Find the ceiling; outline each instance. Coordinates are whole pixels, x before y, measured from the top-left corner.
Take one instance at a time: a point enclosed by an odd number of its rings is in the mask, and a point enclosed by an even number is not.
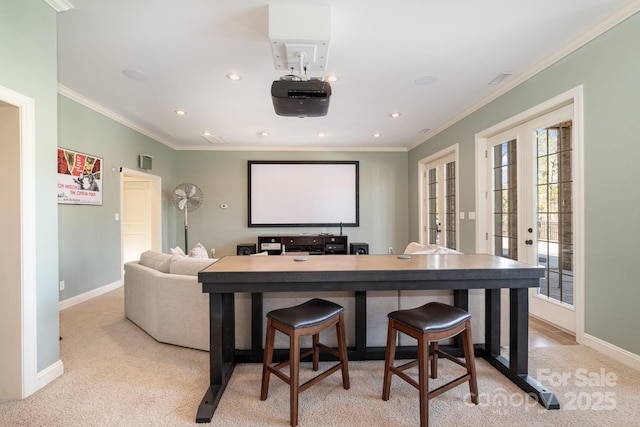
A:
[[[455,1],[415,0],[390,1],[386,0],[299,0],[297,4],[329,5],[331,9],[330,43],[326,74],[336,74],[328,114],[323,117],[282,117],[275,114],[270,95],[271,82],[288,73],[275,69],[269,36],[269,4],[292,4],[292,1],[264,0],[70,0],[74,8],[58,15],[59,91],[175,149],[311,149],[406,150],[424,141],[454,121],[527,78],[601,31],[634,0],[461,0]],[[141,72],[145,79],[128,78],[122,70]],[[488,84],[501,73],[510,75],[499,84]],[[228,80],[227,73],[239,73],[240,81]],[[311,77],[326,77],[323,72],[308,72]],[[395,119],[389,115],[394,112],[402,113]],[[179,116],[174,111],[183,110],[187,114]]]

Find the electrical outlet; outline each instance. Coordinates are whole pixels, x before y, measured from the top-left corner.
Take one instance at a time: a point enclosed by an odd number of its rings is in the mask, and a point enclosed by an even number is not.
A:
[[[389,247],[388,249],[388,253],[391,254],[393,254],[393,247]]]
[[[65,282],[64,280],[59,282],[59,290],[62,291],[65,289]]]

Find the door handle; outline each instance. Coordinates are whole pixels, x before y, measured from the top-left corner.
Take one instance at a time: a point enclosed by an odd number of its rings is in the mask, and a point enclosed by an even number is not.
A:
[[[529,245],[533,245],[533,240],[525,240],[525,244]]]

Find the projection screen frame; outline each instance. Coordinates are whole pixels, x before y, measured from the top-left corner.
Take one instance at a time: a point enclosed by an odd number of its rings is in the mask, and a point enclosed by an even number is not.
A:
[[[359,227],[359,161],[262,161],[248,160],[248,227]]]

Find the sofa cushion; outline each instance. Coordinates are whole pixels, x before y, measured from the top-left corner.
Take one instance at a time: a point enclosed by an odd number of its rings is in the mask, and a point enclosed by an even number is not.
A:
[[[140,264],[154,269],[163,273],[169,273],[169,269],[172,257],[171,255],[155,251],[150,250],[143,252],[140,256]]]
[[[176,256],[172,256],[169,268],[169,273],[172,274],[191,275],[194,276],[200,271],[207,267],[218,259],[202,258],[192,258]]]
[[[170,251],[171,255],[176,256],[180,256],[185,257],[187,256],[180,246],[176,246],[175,248],[170,248]]]
[[[409,243],[404,252],[404,254],[461,254],[458,251],[441,246],[437,245],[429,245],[431,244],[424,245],[414,242]]]
[[[192,258],[208,258],[208,254],[206,249],[201,243],[197,243],[189,252],[188,256]]]

